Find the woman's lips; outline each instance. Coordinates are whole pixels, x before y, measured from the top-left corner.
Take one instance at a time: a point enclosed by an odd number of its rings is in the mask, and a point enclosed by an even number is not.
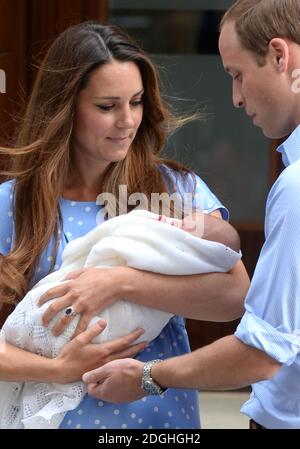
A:
[[[129,136],[125,136],[127,137],[120,137],[122,138],[116,137],[117,138],[113,137],[108,137],[108,139],[114,143],[121,144],[125,143],[130,139]]]

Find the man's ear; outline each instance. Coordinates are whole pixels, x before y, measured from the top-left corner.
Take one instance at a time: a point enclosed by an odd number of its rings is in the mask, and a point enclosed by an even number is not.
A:
[[[289,46],[286,40],[281,38],[273,38],[269,43],[269,57],[270,59],[273,63],[276,69],[280,72],[286,72],[288,69],[289,57],[290,55]]]

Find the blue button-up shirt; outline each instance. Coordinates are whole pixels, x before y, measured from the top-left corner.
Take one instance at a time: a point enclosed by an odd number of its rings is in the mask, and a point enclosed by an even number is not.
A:
[[[246,344],[263,351],[282,364],[277,374],[270,380],[258,382],[252,385],[252,393],[249,399],[242,407],[241,411],[262,425],[268,428],[291,429],[300,429],[300,125],[293,133],[278,149],[286,167],[273,186],[269,194],[266,207],[265,234],[266,240],[261,252],[246,300],[245,305],[246,311],[235,333],[236,337]]]

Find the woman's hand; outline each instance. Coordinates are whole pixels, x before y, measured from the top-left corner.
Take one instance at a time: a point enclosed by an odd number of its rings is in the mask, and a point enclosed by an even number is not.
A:
[[[80,380],[82,376],[85,372],[99,367],[113,360],[123,358],[134,357],[147,346],[147,342],[142,342],[138,344],[132,345],[145,331],[142,329],[138,329],[123,337],[107,342],[98,344],[92,343],[92,340],[104,330],[106,326],[105,320],[100,320],[65,345],[57,358],[53,359],[54,369],[53,381],[61,383],[66,383]]]
[[[91,319],[119,299],[119,292],[118,288],[119,282],[119,267],[107,269],[95,268],[87,268],[79,270],[69,274],[65,280],[69,281],[49,290],[41,296],[38,302],[39,307],[51,299],[57,298],[47,309],[43,315],[43,323],[46,327],[56,314],[67,307],[71,306],[75,314],[80,314],[80,319],[76,329],[75,336],[84,331],[87,327]],[[56,324],[52,330],[53,335],[57,336],[61,334],[70,322],[72,316],[64,315]]]

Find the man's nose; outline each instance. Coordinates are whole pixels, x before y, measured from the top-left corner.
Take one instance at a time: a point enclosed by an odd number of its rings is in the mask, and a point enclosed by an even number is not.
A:
[[[233,86],[233,92],[232,99],[234,107],[239,108],[245,107],[244,106],[244,102],[240,89]]]

